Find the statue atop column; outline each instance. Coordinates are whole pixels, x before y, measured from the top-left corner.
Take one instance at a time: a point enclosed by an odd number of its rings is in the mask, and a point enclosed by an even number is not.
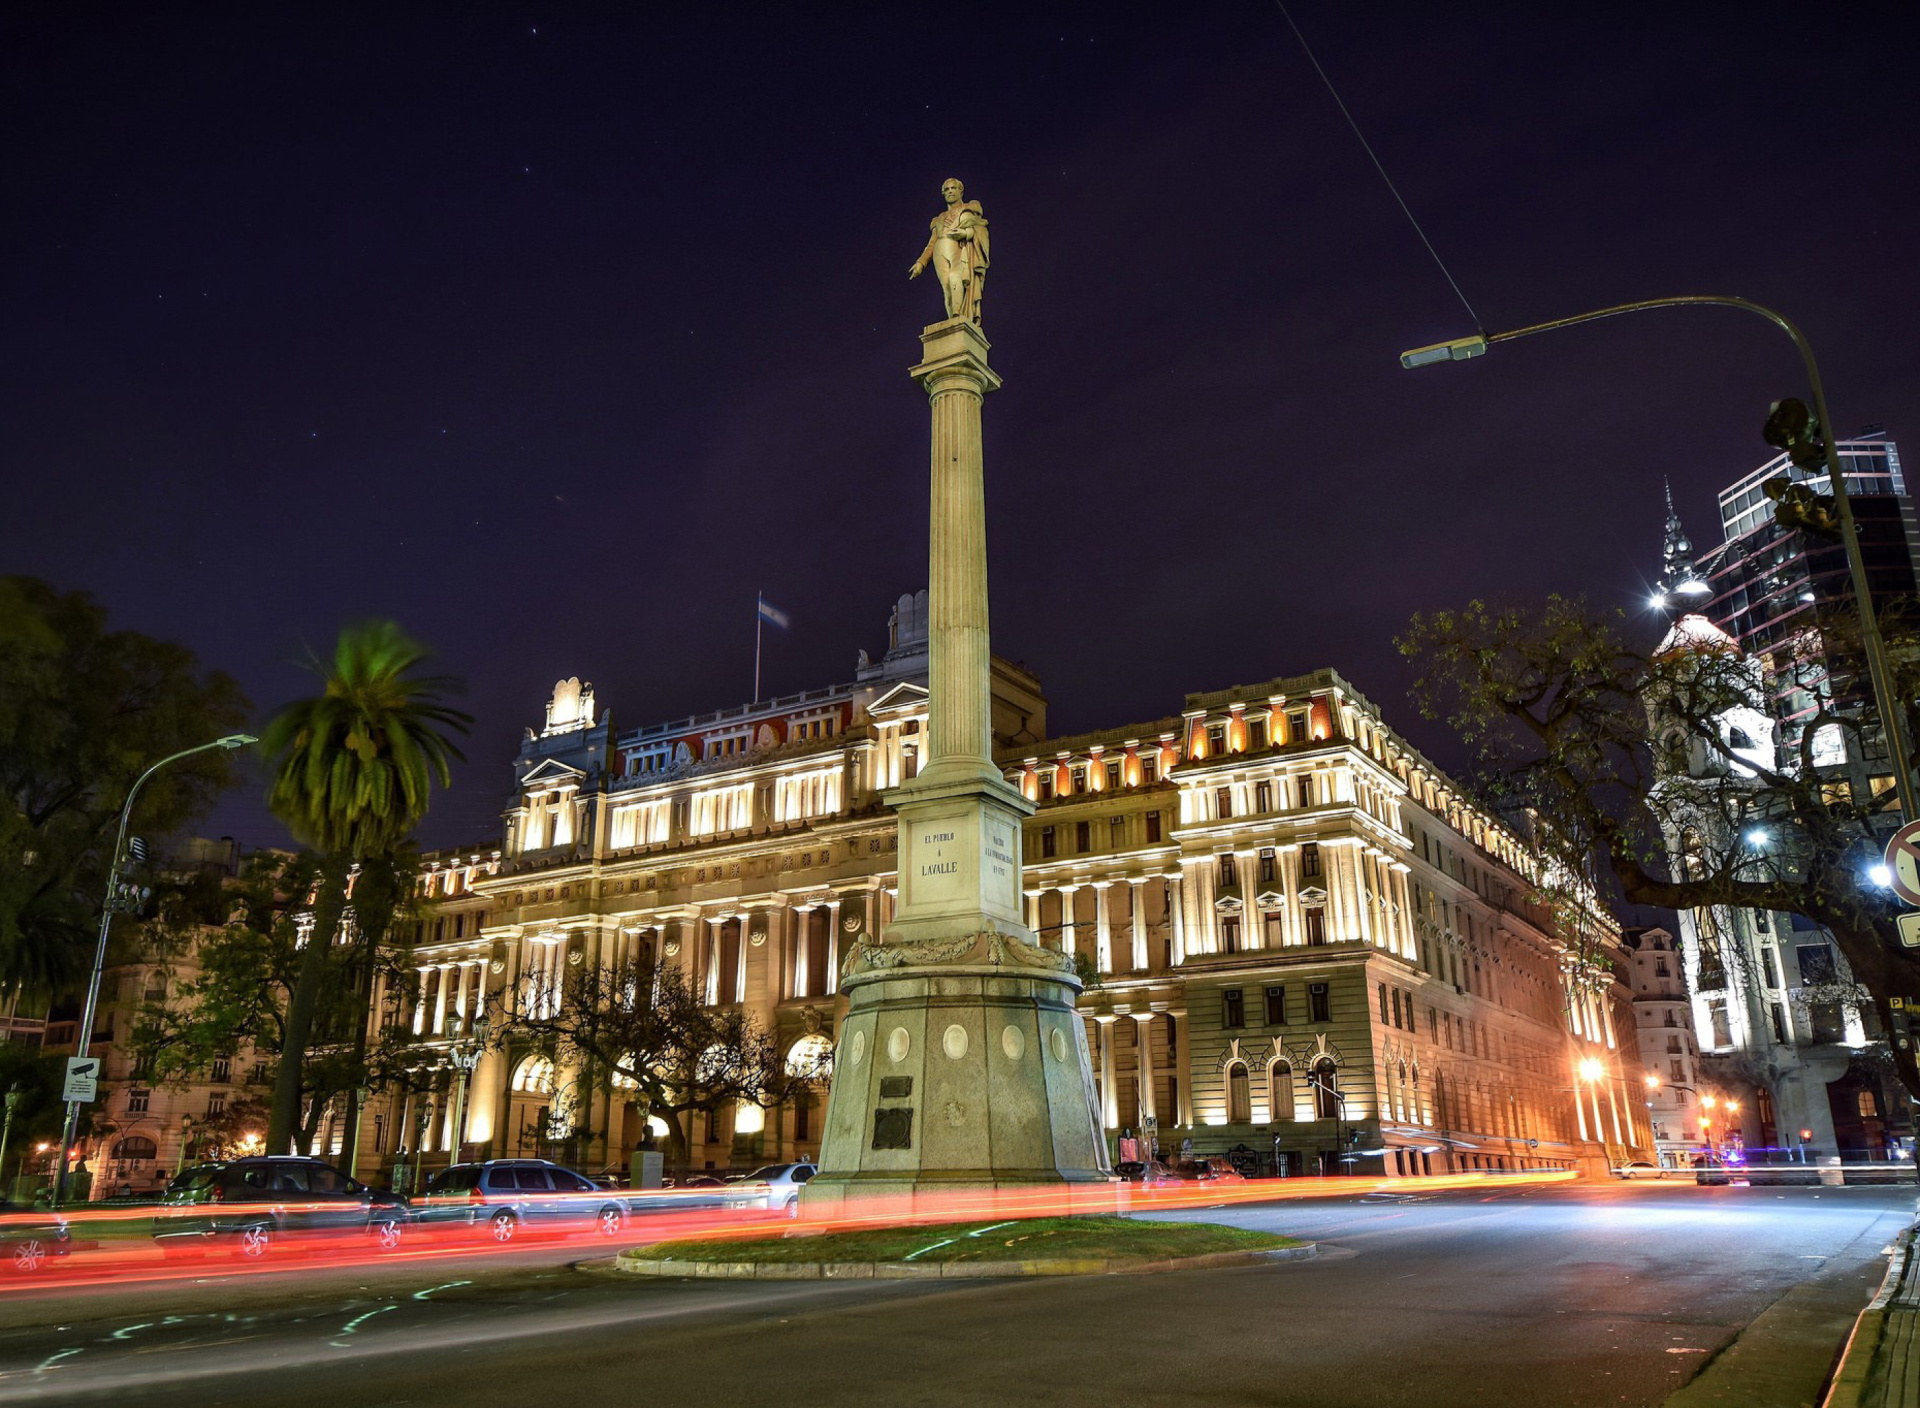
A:
[[[930,221],[930,236],[925,249],[909,269],[909,278],[917,278],[932,261],[942,288],[948,319],[964,317],[976,325],[981,325],[981,307],[990,251],[988,223],[979,200],[965,200],[963,182],[951,177],[940,188],[947,208]]]

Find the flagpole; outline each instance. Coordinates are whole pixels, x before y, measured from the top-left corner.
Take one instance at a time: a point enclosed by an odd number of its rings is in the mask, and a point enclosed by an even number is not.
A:
[[[761,639],[764,621],[762,609],[762,593],[756,593],[756,636],[753,703],[757,705],[760,695],[761,663]]]

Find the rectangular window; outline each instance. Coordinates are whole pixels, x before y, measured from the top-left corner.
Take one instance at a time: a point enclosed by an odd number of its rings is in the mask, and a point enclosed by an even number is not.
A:
[[[128,1091],[126,1108],[129,1114],[143,1114],[148,1112],[150,1092],[145,1088],[133,1088]]]
[[[1041,858],[1053,858],[1057,852],[1057,837],[1056,828],[1051,826],[1041,828]]]
[[[1108,790],[1118,790],[1121,785],[1121,770],[1119,762],[1109,762],[1106,766],[1106,785]]]
[[[1250,751],[1262,751],[1268,747],[1266,718],[1253,718],[1247,724]]]
[[[1272,791],[1272,786],[1270,782],[1262,781],[1256,785],[1255,794],[1255,811],[1263,813],[1273,810]]]
[[[1282,947],[1285,942],[1282,914],[1276,910],[1263,914],[1263,941],[1266,948],[1275,949]]]
[[[1310,773],[1300,776],[1298,785],[1299,803],[1300,808],[1312,808],[1315,804],[1313,778]]]
[[[1392,1013],[1391,1023],[1397,1028],[1402,1026],[1400,991],[1397,989],[1390,990]]]
[[[1302,914],[1306,943],[1310,945],[1323,945],[1327,942],[1325,928],[1324,909],[1320,907],[1312,907],[1304,910]]]
[[[1091,850],[1090,831],[1091,833],[1090,823],[1086,821],[1076,822],[1076,848],[1078,853],[1084,854]]]
[[[1110,819],[1109,829],[1110,833],[1109,844],[1111,848],[1116,850],[1124,848],[1125,843],[1125,833],[1126,821],[1124,817],[1116,816]]]
[[[1038,800],[1047,801],[1052,799],[1054,794],[1054,774],[1053,769],[1049,768],[1040,772],[1038,776]]]
[[[1241,1028],[1245,1026],[1243,992],[1240,988],[1222,989],[1223,1011],[1222,1021],[1225,1028]]]
[[[1156,756],[1149,754],[1141,759],[1141,768],[1142,780],[1144,784],[1154,784],[1158,778],[1158,761]]]
[[[1308,984],[1309,1010],[1309,1018],[1311,1022],[1322,1023],[1331,1021],[1329,984],[1325,982],[1316,982]]]
[[[1233,814],[1231,789],[1227,787],[1217,788],[1215,793],[1216,815],[1217,819],[1229,819]]]
[[[1274,883],[1276,878],[1276,855],[1274,849],[1266,848],[1259,852],[1259,883],[1264,884]]]
[[[1236,886],[1238,882],[1236,857],[1231,853],[1225,853],[1217,857],[1218,883],[1221,888]]]
[[[1230,954],[1239,953],[1241,946],[1241,921],[1239,917],[1230,915],[1220,917],[1220,925],[1223,951]]]
[[[1305,741],[1308,735],[1307,728],[1308,713],[1301,709],[1300,711],[1290,711],[1287,715],[1288,741],[1294,743]]]
[[[1377,989],[1377,994],[1379,1014],[1379,1020],[1383,1023],[1389,1022],[1389,1006],[1388,987],[1383,983],[1379,983]],[[1394,1006],[1397,1010],[1397,996]]]
[[[1836,970],[1831,949],[1823,945],[1801,945],[1797,950],[1798,964],[1802,985],[1824,984],[1836,982]]]
[[[1218,756],[1226,752],[1226,739],[1224,725],[1216,724],[1209,726],[1207,730],[1208,750],[1208,756]]]
[[[1085,767],[1076,767],[1071,770],[1072,790],[1075,795],[1085,794],[1087,788],[1087,771]]]
[[[227,1095],[223,1092],[215,1092],[209,1095],[207,1106],[207,1117],[216,1117],[224,1113],[226,1107]]]
[[[225,1083],[231,1081],[231,1058],[226,1056],[213,1058],[210,1070],[210,1079],[217,1083]]]
[[[1161,814],[1158,810],[1146,812],[1145,817],[1145,830],[1147,844],[1158,844],[1161,840]]]
[[[1320,847],[1315,843],[1307,843],[1301,847],[1300,868],[1302,877],[1318,877],[1321,873],[1321,862]]]
[[[1267,986],[1265,992],[1266,1024],[1274,1026],[1283,1026],[1287,1023],[1286,1008],[1286,990],[1284,985]]]

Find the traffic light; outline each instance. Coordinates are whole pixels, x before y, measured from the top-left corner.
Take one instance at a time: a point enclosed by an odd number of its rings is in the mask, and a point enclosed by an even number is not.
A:
[[[1766,443],[1785,452],[1792,463],[1801,468],[1813,468],[1825,462],[1825,446],[1821,437],[1822,427],[1805,404],[1795,397],[1772,403],[1762,434]]]
[[[1841,525],[1828,500],[1803,483],[1796,483],[1784,477],[1767,480],[1763,487],[1768,498],[1775,502],[1774,519],[1780,527],[1807,532],[1836,541],[1841,537]]]

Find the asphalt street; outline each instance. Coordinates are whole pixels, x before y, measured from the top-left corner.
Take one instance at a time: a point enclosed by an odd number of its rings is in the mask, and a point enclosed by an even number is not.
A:
[[[1915,1212],[1914,1188],[1696,1188],[1691,1185],[1503,1187],[1399,1196],[1265,1203],[1180,1214],[1288,1232],[1322,1244],[1313,1261],[1151,1275],[964,1282],[729,1283],[620,1277],[576,1264],[605,1250],[591,1242],[344,1268],[314,1268],[0,1296],[0,1402],[104,1399],[145,1404],[619,1404],[736,1405],[756,1403],[935,1405],[988,1403],[1350,1405],[1657,1405],[1786,1294],[1824,1285],[1834,1348],[1885,1269],[1882,1251]]]

